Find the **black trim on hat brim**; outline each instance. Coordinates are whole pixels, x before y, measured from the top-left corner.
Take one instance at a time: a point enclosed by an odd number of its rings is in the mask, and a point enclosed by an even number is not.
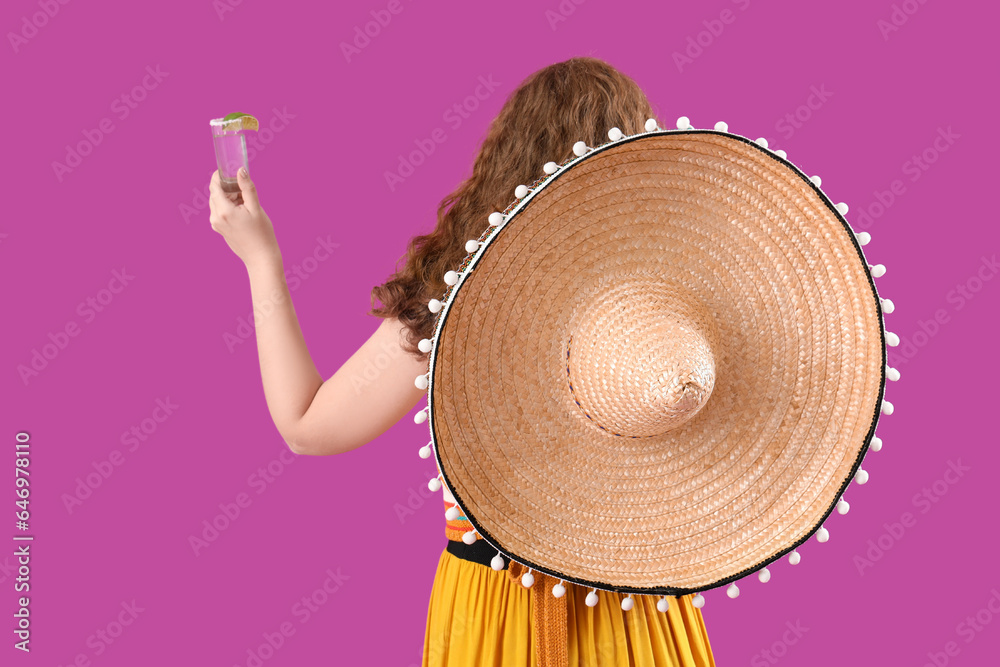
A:
[[[505,215],[505,220],[497,227],[488,227],[480,247],[466,257],[457,283],[446,290],[442,309],[438,314],[429,360],[428,387],[428,420],[436,464],[446,485],[478,534],[505,559],[519,562],[535,571],[542,572],[564,582],[570,582],[586,587],[629,594],[682,596],[714,589],[739,580],[762,569],[795,550],[811,538],[830,516],[855,475],[867,453],[878,422],[885,391],[887,357],[884,316],[880,299],[865,257],[854,231],[826,194],[795,164],[743,136],[707,129],[655,130],[608,142],[562,164],[556,172],[539,179],[526,197],[518,201]],[[833,501],[816,524],[801,538],[788,547],[755,565],[706,585],[692,588],[666,586],[644,587],[619,586],[568,576],[524,559],[515,557],[497,545],[497,541],[474,517],[450,483],[439,454],[433,420],[433,375],[440,333],[454,299],[450,295],[460,288],[467,274],[474,269],[490,239],[497,234],[541,191],[578,163],[611,148],[652,136],[668,135],[713,134],[738,140],[753,146],[765,155],[786,165],[810,186],[839,221],[848,234],[863,265],[871,293],[874,298],[878,316],[882,355],[878,398],[867,435],[849,474],[843,481]]]

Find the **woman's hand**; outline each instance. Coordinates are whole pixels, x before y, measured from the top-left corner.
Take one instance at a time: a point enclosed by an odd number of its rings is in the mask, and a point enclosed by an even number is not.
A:
[[[219,172],[215,171],[211,177],[209,204],[211,213],[210,218],[212,229],[221,234],[235,254],[249,267],[251,263],[280,257],[280,250],[277,243],[271,221],[260,205],[256,189],[245,170],[241,168],[238,174],[240,192],[234,201],[222,190]]]

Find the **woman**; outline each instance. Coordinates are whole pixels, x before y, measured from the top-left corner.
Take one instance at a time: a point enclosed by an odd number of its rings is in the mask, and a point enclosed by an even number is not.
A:
[[[569,160],[576,140],[592,146],[605,143],[608,129],[618,126],[626,135],[641,132],[646,119],[656,117],[647,98],[634,81],[598,58],[579,57],[543,68],[530,76],[510,95],[485,137],[469,178],[439,204],[436,229],[411,239],[403,268],[372,292],[372,314],[384,319],[375,333],[324,383],[308,352],[285,284],[281,257],[269,218],[260,206],[254,185],[244,173],[239,174],[243,205],[234,205],[221,191],[217,171],[211,182],[211,224],[247,266],[255,309],[268,301],[272,312],[255,323],[265,396],[273,421],[289,447],[298,454],[329,455],[350,450],[370,442],[411,411],[426,393],[414,386],[414,378],[427,372],[428,355],[417,350],[418,340],[433,337],[434,317],[426,303],[445,292],[444,274],[465,259],[465,240],[480,237],[490,212],[506,208],[517,185],[537,180],[544,162]],[[427,614],[423,666],[537,665],[529,590],[487,565],[460,557],[445,549],[439,559]],[[715,665],[700,610],[691,605],[691,596],[672,599],[668,613],[655,610],[655,600],[643,599],[628,613],[621,609],[622,594],[599,590],[602,600],[595,608],[585,605],[586,590],[570,584],[566,591],[569,665],[677,665],[702,667]],[[376,380],[357,388],[349,382],[390,345],[400,353]],[[446,537],[457,543],[471,524],[462,516],[446,523]],[[445,488],[445,507],[455,503]]]

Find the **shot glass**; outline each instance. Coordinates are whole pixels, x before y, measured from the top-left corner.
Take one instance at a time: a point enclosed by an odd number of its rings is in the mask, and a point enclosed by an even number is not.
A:
[[[240,189],[238,184],[237,173],[240,167],[246,167],[249,172],[245,133],[241,126],[240,118],[228,122],[219,117],[210,121],[218,167],[223,191],[232,194],[240,193]]]

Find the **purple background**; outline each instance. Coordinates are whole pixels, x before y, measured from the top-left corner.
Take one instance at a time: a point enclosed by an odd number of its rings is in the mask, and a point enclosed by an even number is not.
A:
[[[215,169],[208,120],[232,111],[251,112],[272,129],[250,168],[283,250],[293,298],[313,359],[326,379],[371,335],[379,321],[366,315],[371,287],[388,277],[411,236],[433,228],[436,204],[466,176],[489,123],[518,82],[545,65],[581,54],[601,57],[639,81],[668,127],[683,114],[699,129],[725,119],[734,133],[767,139],[807,173],[819,173],[830,198],[850,204],[849,221],[873,234],[866,256],[889,269],[877,286],[897,307],[886,321],[904,342],[889,352],[903,378],[886,389],[897,410],[879,424],[884,449],[865,461],[872,481],[847,491],[851,514],[830,518],[830,542],[803,545],[801,566],[776,563],[768,585],[749,579],[735,602],[720,589],[708,592],[704,614],[718,665],[934,664],[985,665],[1000,652],[1000,589],[996,558],[995,328],[997,321],[997,216],[986,213],[986,194],[995,188],[997,139],[982,110],[995,111],[995,7],[969,2],[760,2],[661,3],[521,1],[496,5],[402,0],[402,10],[348,62],[341,49],[388,2],[70,2],[11,0],[1,5],[5,146],[0,254],[3,290],[3,457],[11,467],[17,430],[32,434],[31,656],[12,649],[14,482],[5,474],[0,569],[4,664],[69,665],[82,653],[96,665],[238,665],[285,621],[296,630],[264,665],[418,665],[434,568],[445,543],[443,505],[425,486],[435,467],[417,456],[428,430],[406,418],[368,446],[337,457],[303,457],[280,464],[285,447],[266,410],[253,334],[229,348],[252,309],[245,267],[210,226],[207,205],[198,197]],[[243,492],[252,502],[197,556],[188,541]],[[393,190],[384,177],[438,127],[447,138]],[[64,499],[117,449],[122,464],[70,513]],[[294,606],[322,586],[328,569],[341,575],[340,588],[303,623]],[[24,381],[18,369],[74,323],[78,327],[43,370]],[[142,611],[109,646],[95,639],[132,600]],[[497,86],[456,124],[444,112],[473,95],[482,76]],[[95,139],[102,122],[113,127],[69,172],[55,173],[69,148]],[[108,290],[115,270],[134,276],[116,294]],[[157,400],[176,405],[161,423]],[[966,467],[961,476],[945,475],[951,462]],[[97,313],[85,302],[110,296]],[[270,464],[276,477],[251,477]],[[678,66],[674,53],[694,55]],[[144,440],[126,439],[135,426]]]

